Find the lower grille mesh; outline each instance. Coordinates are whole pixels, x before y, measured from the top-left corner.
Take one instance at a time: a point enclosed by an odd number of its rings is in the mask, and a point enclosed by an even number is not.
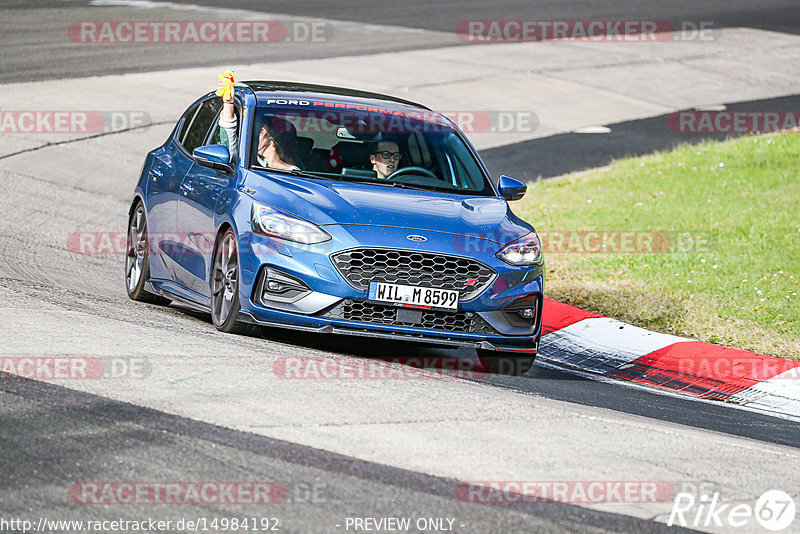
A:
[[[421,310],[421,323],[417,324],[402,323],[397,321],[397,310],[401,308],[362,301],[354,301],[348,300],[340,303],[323,315],[325,317],[342,320],[413,327],[450,332],[485,334],[497,334],[490,325],[479,316],[471,312],[452,312],[428,310]]]

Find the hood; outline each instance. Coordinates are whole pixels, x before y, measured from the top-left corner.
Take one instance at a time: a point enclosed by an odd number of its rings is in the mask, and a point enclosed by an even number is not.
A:
[[[268,173],[248,172],[246,187],[254,199],[308,220],[318,225],[355,225],[397,227],[461,235],[491,240],[500,244],[505,244],[530,232],[533,227],[512,213],[505,199],[498,197],[483,197],[459,195],[350,182],[319,180]]]

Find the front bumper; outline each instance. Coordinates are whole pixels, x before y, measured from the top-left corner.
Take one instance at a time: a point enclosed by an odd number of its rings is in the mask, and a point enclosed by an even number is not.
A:
[[[464,346],[479,349],[534,354],[538,351],[539,339],[539,331],[533,336],[510,338],[502,336],[482,336],[462,335],[446,332],[404,327],[387,327],[370,323],[323,321],[324,325],[304,322],[289,322],[289,317],[269,319],[250,312],[240,311],[238,319],[240,321],[275,328],[281,328],[320,334],[348,335],[440,345],[450,347]],[[296,317],[291,319],[301,319]]]
[[[498,245],[490,244],[488,252],[454,250],[452,234],[429,233],[434,238],[425,243],[413,243],[404,239],[409,230],[393,228],[348,229],[333,225],[325,229],[334,236],[331,241],[315,245],[295,245],[290,248],[286,242],[250,233],[240,236],[240,260],[242,272],[240,287],[241,321],[273,327],[287,328],[302,331],[363,336],[485,349],[529,353],[536,353],[541,330],[541,312],[544,278],[544,265],[516,267],[506,264],[494,256]],[[389,248],[406,251],[424,251],[476,260],[496,271],[497,276],[478,296],[460,304],[457,312],[427,312],[423,319],[411,324],[393,320],[394,307],[367,303],[367,293],[354,288],[343,276],[331,259],[335,253],[359,247]],[[272,300],[264,297],[265,269],[297,279],[309,290],[298,298]],[[536,317],[528,325],[515,322],[507,309],[525,299],[536,304]]]

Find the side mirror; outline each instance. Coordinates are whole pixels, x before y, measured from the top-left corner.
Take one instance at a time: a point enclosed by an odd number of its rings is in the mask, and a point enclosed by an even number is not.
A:
[[[505,175],[501,175],[498,181],[498,187],[500,195],[507,200],[512,201],[521,199],[525,195],[527,188],[526,184],[516,179]]]
[[[201,165],[226,172],[233,173],[234,171],[233,167],[230,163],[230,153],[228,149],[225,145],[209,145],[196,148],[193,152],[193,160]]]

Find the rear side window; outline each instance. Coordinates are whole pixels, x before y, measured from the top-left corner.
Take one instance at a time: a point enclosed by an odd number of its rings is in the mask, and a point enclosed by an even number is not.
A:
[[[222,102],[221,98],[212,98],[200,104],[200,107],[189,126],[183,141],[183,145],[188,152],[192,153],[195,148],[202,146],[206,139],[209,131],[222,106]]]
[[[182,119],[182,123],[179,130],[177,137],[177,141],[182,144],[186,136],[186,134],[191,124],[193,119],[196,114],[200,104],[198,103],[190,108],[185,114]]]

